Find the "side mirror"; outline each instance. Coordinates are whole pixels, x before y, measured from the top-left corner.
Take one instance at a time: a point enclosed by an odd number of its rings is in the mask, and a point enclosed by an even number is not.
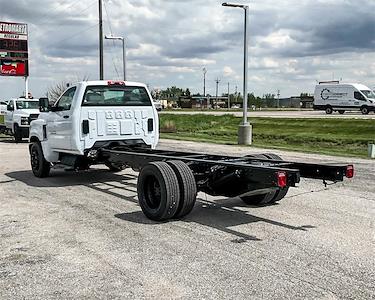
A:
[[[50,110],[50,106],[49,103],[48,98],[40,98],[39,101],[39,111],[42,112],[48,112]]]
[[[14,107],[9,104],[7,106],[7,110],[10,111],[14,111]]]

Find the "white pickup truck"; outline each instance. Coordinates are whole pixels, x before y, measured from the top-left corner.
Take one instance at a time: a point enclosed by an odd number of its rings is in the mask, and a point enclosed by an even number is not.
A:
[[[137,186],[138,200],[144,214],[149,218],[157,221],[183,217],[191,212],[196,200],[197,192],[201,191],[211,195],[220,195],[229,197],[240,196],[245,203],[253,205],[270,205],[284,198],[290,187],[295,187],[302,177],[336,182],[343,181],[344,177],[352,178],[354,174],[353,165],[332,165],[283,161],[279,156],[269,153],[238,157],[155,149],[159,139],[159,127],[158,114],[149,92],[144,84],[120,81],[91,81],[79,83],[68,88],[51,108],[48,104],[48,99],[40,99],[39,104],[41,112],[38,119],[31,122],[30,131],[30,156],[32,171],[36,177],[47,177],[52,166],[60,164],[74,170],[86,169],[95,164],[103,163],[112,171],[119,171],[128,166],[139,171]]]
[[[29,128],[31,121],[37,119],[39,114],[39,99],[31,99],[19,98],[17,99],[12,99],[8,101],[6,106],[6,110],[1,109],[0,114],[0,123],[0,132],[9,134],[14,136],[16,142],[20,142],[24,138],[29,138]],[[4,107],[4,105],[1,106]]]
[[[39,118],[31,123],[30,134],[30,149],[32,157],[32,165],[34,174],[39,177],[48,176],[51,164],[61,163],[75,169],[87,168],[90,164],[104,163],[114,170],[121,169],[122,166],[109,163],[97,156],[97,149],[110,145],[124,145],[135,144],[153,148],[157,145],[159,137],[157,113],[149,92],[144,84],[119,81],[86,81],[70,86],[60,97],[53,106],[49,107],[47,98],[40,102],[41,111]]]

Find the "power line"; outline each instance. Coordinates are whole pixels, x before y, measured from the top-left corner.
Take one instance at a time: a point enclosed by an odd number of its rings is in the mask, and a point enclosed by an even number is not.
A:
[[[60,6],[59,6],[52,10],[51,10],[42,16],[39,20],[43,20],[44,17],[55,12],[60,9]],[[79,14],[89,9],[96,1],[97,0],[93,0],[90,4],[80,11],[76,12],[75,13],[75,14]],[[83,3],[79,1],[76,1],[70,5],[66,8],[65,7],[64,12],[74,7],[78,4]],[[56,16],[54,15],[47,17],[44,22],[37,24],[38,26],[46,24],[50,20]]]
[[[47,48],[51,46],[54,46],[59,45],[63,42],[67,40],[71,39],[79,35],[84,32],[85,32],[98,25],[98,22],[93,25],[88,27],[87,27],[84,29],[75,33],[75,34],[66,37],[53,43],[46,46],[44,47]]]
[[[110,53],[112,62],[116,73],[119,79],[120,77],[119,72],[116,66],[116,64],[115,59],[117,58],[113,52],[113,51],[115,48],[115,44],[114,40],[112,40],[112,44],[113,48],[111,48]],[[104,8],[106,15],[107,18],[107,22],[111,35],[113,35],[112,27],[109,15],[106,4],[107,3],[103,2],[104,6]]]

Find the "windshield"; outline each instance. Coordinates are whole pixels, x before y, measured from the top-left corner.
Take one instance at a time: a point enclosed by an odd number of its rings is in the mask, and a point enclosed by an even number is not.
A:
[[[147,92],[144,87],[118,86],[89,86],[86,90],[82,105],[85,106],[151,106],[151,102]]]
[[[36,101],[18,100],[16,101],[17,109],[38,109],[39,107],[39,103],[40,102]]]
[[[362,93],[368,98],[375,99],[375,95],[374,92],[373,92],[370,90],[361,90]]]

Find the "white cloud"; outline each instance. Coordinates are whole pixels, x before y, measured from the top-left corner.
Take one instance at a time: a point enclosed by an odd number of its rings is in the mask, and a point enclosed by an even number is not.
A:
[[[316,80],[337,79],[360,82],[370,86],[375,86],[375,55],[373,51],[375,44],[374,22],[375,1],[371,0],[361,0],[360,5],[355,1],[341,0],[317,1],[311,0],[279,0],[266,0],[251,3],[250,18],[249,85],[251,90],[260,95],[281,88],[283,97],[312,90]],[[243,67],[243,14],[242,10],[222,7],[222,0],[191,0],[187,1],[169,0],[105,0],[104,19],[104,32],[126,37],[128,72],[128,78],[163,87],[175,85],[185,88],[189,87],[192,92],[202,92],[202,68],[207,67],[207,92],[213,94],[215,89],[214,79],[220,78],[241,90]],[[98,78],[97,1],[92,1],[0,0],[0,21],[28,22],[30,31],[30,87],[35,95],[43,94],[47,85],[66,78],[88,76],[92,79]],[[122,56],[121,43],[105,41],[105,78],[121,78],[122,66]],[[0,77],[0,98],[18,96],[23,86],[23,79]]]

